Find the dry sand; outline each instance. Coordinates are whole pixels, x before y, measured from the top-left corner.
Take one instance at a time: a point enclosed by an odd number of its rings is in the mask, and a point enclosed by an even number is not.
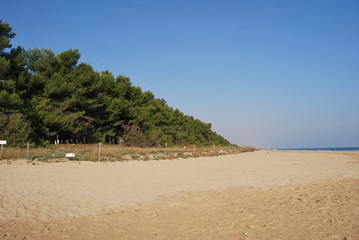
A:
[[[77,162],[30,164],[20,161],[10,164],[2,162],[0,166],[0,239],[194,239],[355,239],[359,240],[359,152],[300,152],[278,151],[259,151],[252,153],[206,158],[187,159],[166,161],[138,161],[107,163]]]

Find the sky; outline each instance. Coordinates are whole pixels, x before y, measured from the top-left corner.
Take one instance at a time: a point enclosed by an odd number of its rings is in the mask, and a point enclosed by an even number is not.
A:
[[[26,49],[49,48],[58,53],[70,49],[79,49],[81,56],[80,62],[87,62],[97,71],[109,70],[116,76],[120,74],[129,77],[134,86],[153,92],[156,98],[163,98],[172,107],[212,125],[212,129],[233,143],[241,146],[250,145],[262,148],[359,147],[359,1],[307,0],[294,1],[280,0],[172,0],[104,0],[100,1],[82,0],[49,1],[45,0],[5,0],[1,2],[0,19],[10,24],[17,35],[12,41],[14,47],[20,45]]]

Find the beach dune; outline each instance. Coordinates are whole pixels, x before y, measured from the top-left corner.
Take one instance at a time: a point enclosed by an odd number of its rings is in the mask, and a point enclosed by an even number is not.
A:
[[[21,161],[10,163],[2,162],[0,166],[0,239],[249,239],[359,239],[359,152],[261,151],[256,152],[222,156],[187,159],[155,161],[136,161],[103,163],[85,162],[41,163],[34,165]]]

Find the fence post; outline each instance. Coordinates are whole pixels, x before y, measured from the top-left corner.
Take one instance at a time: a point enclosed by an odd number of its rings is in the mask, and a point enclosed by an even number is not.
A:
[[[167,145],[168,145],[166,141],[165,146],[165,156],[167,156]]]
[[[101,142],[99,142],[99,146],[98,155],[98,160],[100,163],[101,159]]]
[[[27,143],[27,147],[26,158],[28,162],[29,160],[29,143]]]
[[[2,159],[3,155],[3,144],[1,144],[1,148],[0,159]]]

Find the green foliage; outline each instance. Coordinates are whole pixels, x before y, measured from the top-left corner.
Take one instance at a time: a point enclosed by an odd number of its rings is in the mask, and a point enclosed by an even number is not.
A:
[[[5,23],[0,19],[0,54],[2,53],[5,48],[11,48],[10,39],[14,37],[16,34],[12,32],[12,29],[9,24]]]
[[[58,54],[49,49],[34,49],[26,51],[22,47],[11,48],[10,40],[15,35],[9,25],[0,21],[0,85],[1,137],[8,140],[14,145],[22,145],[27,141],[31,141],[41,145],[58,142],[63,143],[88,143],[100,141],[108,143],[121,144],[132,146],[138,146],[179,145],[195,144],[200,145],[230,145],[228,141],[211,130],[211,125],[184,114],[177,109],[170,108],[163,99],[156,99],[153,93],[149,91],[143,92],[140,87],[133,86],[129,78],[121,75],[114,77],[110,71],[95,72],[89,64],[79,63],[80,54],[77,49],[71,49]],[[6,52],[7,47],[12,49]]]
[[[26,143],[31,141],[32,129],[31,129],[29,121],[25,119],[25,117],[20,113],[13,113],[9,115],[1,114],[0,115],[0,139],[6,139],[8,143],[9,146],[18,146],[22,147],[26,146]]]
[[[154,139],[143,134],[140,128],[135,124],[131,125],[124,125],[122,126],[124,131],[122,138],[124,141],[125,145],[130,146],[138,146],[142,147],[149,146],[156,146],[158,145],[155,139]]]
[[[75,68],[80,57],[80,54],[77,49],[73,50],[71,49],[66,51],[65,51],[57,55],[57,59],[60,66],[60,71],[67,72],[69,72]]]
[[[22,103],[22,101],[20,97],[17,93],[12,93],[5,90],[1,90],[3,91],[0,91],[0,106],[1,112],[8,113],[8,112],[12,112],[17,110],[21,107]]]
[[[32,49],[27,52],[26,57],[27,64],[27,68],[34,73],[41,73],[45,75],[49,75],[58,70],[58,65],[56,57],[53,51],[49,49]]]
[[[5,79],[6,75],[10,68],[10,60],[9,60],[4,57],[0,57],[0,79]]]

